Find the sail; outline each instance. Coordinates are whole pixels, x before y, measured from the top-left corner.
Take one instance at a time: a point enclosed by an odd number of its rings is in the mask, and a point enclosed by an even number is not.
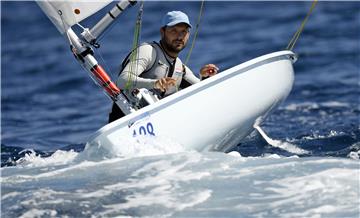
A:
[[[73,0],[71,1],[37,1],[37,3],[40,7],[53,23],[62,34],[70,27],[79,22],[90,16],[100,10],[107,5],[113,1],[109,0],[94,1],[84,0]]]

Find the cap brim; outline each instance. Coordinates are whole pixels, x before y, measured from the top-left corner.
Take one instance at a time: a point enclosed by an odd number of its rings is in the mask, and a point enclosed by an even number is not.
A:
[[[187,22],[183,21],[174,21],[176,22],[171,22],[166,25],[166,26],[170,26],[171,27],[176,25],[179,24],[183,23],[187,25],[191,28],[192,28],[192,25]]]

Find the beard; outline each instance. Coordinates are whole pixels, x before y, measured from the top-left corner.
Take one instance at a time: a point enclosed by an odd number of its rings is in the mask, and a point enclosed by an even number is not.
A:
[[[178,40],[168,41],[166,37],[165,36],[163,41],[162,39],[163,45],[165,48],[167,50],[174,53],[178,53],[182,51],[186,46],[186,42],[185,42],[182,40]]]

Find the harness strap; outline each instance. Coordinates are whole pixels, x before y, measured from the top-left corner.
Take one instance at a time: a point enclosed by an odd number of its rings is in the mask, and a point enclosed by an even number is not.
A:
[[[170,66],[170,68],[167,76],[170,77],[172,77],[176,63],[176,59],[177,59],[176,57],[173,63],[169,60],[168,59],[166,55],[166,53],[161,44],[162,43],[158,43],[154,41],[153,43],[157,45],[162,51],[164,55],[165,59],[166,59]]]
[[[186,74],[186,69],[185,64],[182,64],[183,68],[183,74],[182,78],[183,77],[180,84],[179,88],[182,89],[186,88],[192,85],[191,83],[184,79],[184,78]]]

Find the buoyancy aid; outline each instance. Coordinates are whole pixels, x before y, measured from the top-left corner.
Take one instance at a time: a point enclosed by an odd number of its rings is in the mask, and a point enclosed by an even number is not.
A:
[[[182,80],[186,73],[186,68],[182,62],[178,57],[174,59],[166,55],[165,51],[164,51],[159,43],[155,42],[149,43],[144,43],[140,46],[151,45],[153,49],[155,49],[156,56],[155,57],[151,64],[152,65],[139,75],[143,78],[154,79],[158,79],[168,77],[170,77],[176,80],[176,86],[174,86],[169,89],[159,97],[164,97],[170,95],[174,93],[178,90],[182,88],[186,88],[188,86],[192,84]],[[131,51],[123,61],[120,72],[121,74],[125,67],[129,62]],[[139,56],[141,57],[141,53]]]
[[[186,67],[179,58],[172,59],[166,55],[160,44],[156,42],[150,43],[144,43],[140,46],[151,45],[152,48],[155,49],[155,55],[154,59],[150,64],[151,66],[147,67],[147,69],[139,75],[144,78],[153,79],[157,79],[165,77],[173,77],[176,81],[176,86],[171,88],[165,92],[161,93],[157,90],[153,89],[152,91],[158,94],[161,98],[172,94],[176,92],[177,90],[185,88],[198,81],[188,81],[184,78],[187,73]],[[124,116],[125,115],[116,104],[113,104],[112,111],[109,115],[109,123]],[[123,72],[126,66],[130,61],[130,56],[133,51],[131,51],[124,60],[121,65],[119,75]],[[129,90],[129,92],[125,91],[125,93],[128,97],[131,102],[133,99],[130,93],[133,90]],[[190,69],[188,73],[193,74]]]

